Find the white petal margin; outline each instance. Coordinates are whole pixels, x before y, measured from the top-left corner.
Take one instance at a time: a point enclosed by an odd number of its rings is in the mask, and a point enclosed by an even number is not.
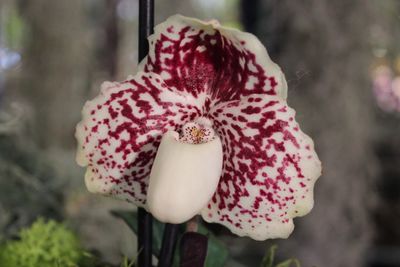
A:
[[[185,222],[200,213],[201,209],[208,203],[215,191],[221,175],[223,155],[221,142],[218,136],[208,143],[198,144],[189,144],[178,141],[178,133],[174,131],[168,131],[162,138],[151,172],[147,197],[147,205],[150,212],[159,220],[163,222],[178,224]]]
[[[287,96],[287,83],[284,75],[280,67],[272,61],[265,47],[255,35],[232,28],[223,26],[216,20],[203,21],[195,18],[188,17],[178,14],[169,17],[166,21],[157,25],[154,30],[154,33],[148,37],[149,43],[149,55],[144,58],[140,63],[138,67],[138,71],[143,71],[147,62],[147,57],[154,58],[156,49],[156,41],[161,38],[161,36],[166,35],[170,38],[178,40],[179,36],[169,36],[168,29],[171,25],[178,28],[183,28],[187,26],[190,26],[196,29],[204,30],[205,33],[215,33],[213,32],[218,31],[224,36],[235,44],[235,46],[251,52],[256,56],[256,60],[259,65],[262,66],[265,72],[269,76],[273,76],[277,78],[278,85],[277,90],[278,96],[286,100]]]
[[[225,36],[229,39],[236,40],[239,44],[241,40],[247,41],[243,44],[242,44],[245,49],[250,51],[255,54],[257,59],[257,63],[261,65],[269,76],[274,76],[278,78],[278,85],[277,89],[279,94],[277,95],[286,100],[287,96],[287,84],[285,76],[281,69],[277,64],[273,62],[268,53],[265,47],[256,36],[250,33],[241,31],[236,29],[219,25],[215,28],[218,30]]]

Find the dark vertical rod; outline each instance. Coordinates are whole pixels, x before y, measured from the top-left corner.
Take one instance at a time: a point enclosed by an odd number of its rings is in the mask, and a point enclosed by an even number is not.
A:
[[[154,23],[154,0],[140,0],[139,3],[139,47],[139,62],[148,54],[149,46],[148,42],[147,37],[153,33]]]
[[[138,213],[138,267],[152,267],[152,222],[153,220],[152,215],[142,208],[139,208]]]
[[[152,267],[152,223],[153,219],[151,214],[150,214],[143,209],[139,207],[138,214],[138,267]],[[148,42],[147,37],[153,33],[154,23],[154,0],[139,0],[139,37],[138,46],[139,54],[138,56],[139,62],[148,54],[149,46]]]
[[[256,34],[257,23],[259,19],[260,1],[261,0],[251,0],[253,1],[245,0],[241,0],[240,4],[240,8],[241,14],[240,12],[241,20],[242,22],[245,30],[254,34]]]
[[[175,248],[177,241],[178,234],[179,230],[179,224],[165,224],[165,226],[162,243],[159,259],[158,267],[171,267],[172,265]]]
[[[118,27],[118,23],[117,8],[118,0],[106,0],[105,29],[106,37],[105,44],[107,53],[103,60],[105,68],[109,71],[110,77],[114,80],[117,73],[117,69],[118,47],[120,39]]]

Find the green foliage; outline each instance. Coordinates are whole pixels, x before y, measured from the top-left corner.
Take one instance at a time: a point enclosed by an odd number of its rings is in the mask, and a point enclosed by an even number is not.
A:
[[[207,236],[208,236],[208,244],[207,255],[206,259],[205,264],[206,267],[219,267],[224,266],[224,265],[228,258],[229,254],[229,252],[227,246],[222,242],[202,224],[199,224],[199,230],[198,228],[199,233],[203,234]]]
[[[204,267],[223,267],[228,258],[229,254],[226,245],[222,242],[212,233],[205,227],[199,223],[199,233],[203,234],[208,236],[208,246],[207,255]],[[161,222],[154,220],[153,225],[153,251],[155,256],[158,256],[160,249],[162,241],[164,226]],[[112,211],[113,215],[124,220],[133,232],[137,233],[137,213],[130,211]],[[177,249],[174,257],[174,261],[173,266],[179,266],[179,258],[178,249]],[[183,234],[185,230],[182,226],[180,234]],[[176,247],[179,248],[179,242]]]
[[[300,262],[296,259],[289,259],[284,261],[277,264],[274,264],[277,247],[278,246],[274,245],[270,247],[264,256],[262,261],[260,267],[301,267]]]
[[[273,267],[273,264],[277,247],[278,246],[274,245],[272,246],[271,246],[264,256],[261,263],[260,267]]]
[[[112,215],[123,220],[134,233],[137,233],[138,229],[138,222],[137,224],[138,218],[137,213],[135,212],[119,210],[110,211]],[[154,219],[153,224],[153,231],[152,250],[155,255],[158,256],[159,254],[162,242],[162,238],[164,229],[164,224]]]
[[[18,234],[19,229],[29,226],[26,224],[32,222],[38,217],[61,219],[62,213],[60,207],[63,206],[63,192],[65,183],[52,166],[46,154],[35,145],[22,138],[18,138],[19,135],[15,133],[5,134],[0,133],[0,140],[0,232],[4,239],[8,239]],[[6,125],[2,116],[2,110],[0,110],[0,125]]]
[[[275,266],[277,267],[289,267],[293,266],[297,267],[301,267],[300,262],[296,259],[287,259],[289,260],[285,260],[285,261],[280,263]]]
[[[128,257],[125,256],[120,266],[121,267],[134,267],[136,262],[136,260],[129,260]]]
[[[65,225],[51,220],[46,222],[42,219],[38,219],[30,228],[21,230],[19,235],[21,240],[13,241],[7,241],[0,249],[0,266],[5,267],[77,267],[84,259],[86,254],[81,247],[78,238],[74,233],[67,229]]]
[[[3,27],[5,29],[1,29],[5,32],[5,41],[7,46],[12,49],[18,49],[20,48],[22,44],[25,31],[25,26],[23,22],[23,20],[19,13],[17,11],[16,7],[10,6],[9,6],[4,14],[6,15]]]

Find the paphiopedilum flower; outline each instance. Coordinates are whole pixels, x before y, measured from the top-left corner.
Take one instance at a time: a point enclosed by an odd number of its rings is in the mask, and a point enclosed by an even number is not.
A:
[[[154,34],[149,37],[149,54],[140,64],[138,73],[122,82],[106,82],[102,86],[100,95],[85,104],[83,111],[83,120],[78,124],[76,134],[79,145],[77,160],[80,165],[87,166],[85,181],[90,191],[123,199],[146,209],[162,222],[183,223],[199,213],[208,222],[216,222],[224,225],[240,236],[246,235],[258,240],[287,237],[293,231],[293,218],[308,213],[313,205],[313,185],[321,173],[321,164],[315,152],[312,140],[301,131],[295,120],[295,112],[286,104],[287,86],[282,71],[269,57],[265,48],[254,35],[221,26],[215,21],[206,22],[177,15],[156,26]]]

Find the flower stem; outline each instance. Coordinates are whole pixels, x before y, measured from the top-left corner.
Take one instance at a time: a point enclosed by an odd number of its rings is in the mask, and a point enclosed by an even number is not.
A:
[[[207,236],[196,232],[186,232],[182,237],[180,243],[180,267],[202,267],[204,266],[207,254],[208,240]]]
[[[138,214],[138,265],[141,267],[152,267],[151,259],[152,261],[152,216],[143,209],[139,207]],[[149,47],[147,39],[148,36],[153,33],[154,23],[154,0],[139,0],[139,41],[138,45],[139,51],[139,56],[138,54],[139,63],[148,53]]]
[[[186,227],[186,233],[182,237],[180,241],[180,267],[203,267],[206,259],[208,244],[208,238],[204,235],[197,232],[199,227],[198,223],[199,219],[197,215],[187,222]]]
[[[194,217],[186,223],[186,232],[197,232],[198,230],[198,216],[196,216]]]
[[[158,267],[171,267],[172,265],[173,258],[179,230],[179,225],[177,224],[165,224],[165,226],[162,243],[159,259],[159,262]]]

